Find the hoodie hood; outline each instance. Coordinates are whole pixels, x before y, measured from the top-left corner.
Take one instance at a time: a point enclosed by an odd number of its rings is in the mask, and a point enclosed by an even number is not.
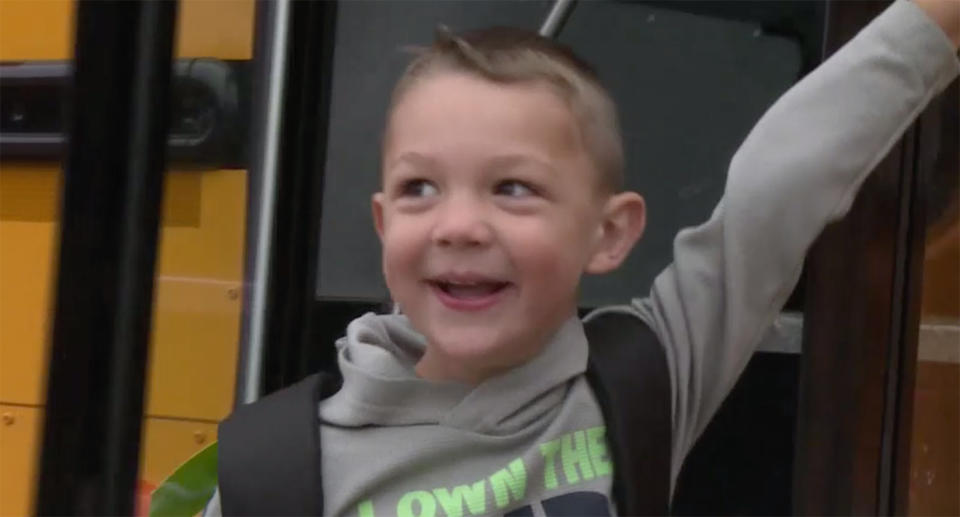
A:
[[[378,315],[369,313],[350,323],[346,336],[337,341],[339,366],[343,376],[343,385],[340,391],[320,403],[320,419],[327,424],[342,427],[420,425],[435,424],[490,435],[513,433],[558,409],[565,397],[570,381],[585,371],[589,352],[581,321],[574,316],[567,320],[539,354],[529,361],[475,386],[454,382],[431,381],[418,377],[413,369],[426,348],[426,339],[412,327],[405,315]]]

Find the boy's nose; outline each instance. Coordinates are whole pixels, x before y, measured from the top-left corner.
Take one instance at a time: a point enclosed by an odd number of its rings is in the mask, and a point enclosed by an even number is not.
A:
[[[485,246],[491,241],[492,231],[487,220],[484,216],[483,211],[469,203],[450,203],[446,210],[442,211],[434,228],[433,237],[434,243],[440,246],[464,248]]]

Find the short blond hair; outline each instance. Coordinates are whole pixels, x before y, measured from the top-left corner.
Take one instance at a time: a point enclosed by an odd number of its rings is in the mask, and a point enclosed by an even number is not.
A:
[[[542,81],[553,87],[567,103],[578,122],[586,149],[599,172],[601,185],[616,193],[624,188],[624,164],[623,145],[614,102],[593,68],[574,54],[568,47],[531,31],[513,28],[499,27],[477,30],[455,35],[442,26],[438,31],[431,47],[411,49],[416,55],[398,81],[393,91],[389,113],[410,88],[423,78],[438,72],[468,72],[497,83],[514,83]]]

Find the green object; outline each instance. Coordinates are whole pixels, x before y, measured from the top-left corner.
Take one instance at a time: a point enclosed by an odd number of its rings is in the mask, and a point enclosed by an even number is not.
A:
[[[198,452],[182,464],[166,479],[159,486],[152,494],[149,515],[153,517],[178,516],[176,517],[192,516],[202,511],[207,503],[213,495],[217,486],[217,441]]]

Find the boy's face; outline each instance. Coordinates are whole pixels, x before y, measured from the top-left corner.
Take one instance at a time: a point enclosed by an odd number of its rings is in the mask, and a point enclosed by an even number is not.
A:
[[[567,318],[575,314],[579,278],[603,248],[606,201],[612,196],[602,193],[595,168],[585,150],[577,123],[565,102],[543,83],[502,85],[461,73],[443,73],[423,80],[406,93],[392,112],[388,125],[383,156],[383,190],[373,198],[374,219],[383,245],[383,269],[390,292],[417,330],[427,337],[429,346],[417,369],[422,376],[476,382],[534,357]]]

